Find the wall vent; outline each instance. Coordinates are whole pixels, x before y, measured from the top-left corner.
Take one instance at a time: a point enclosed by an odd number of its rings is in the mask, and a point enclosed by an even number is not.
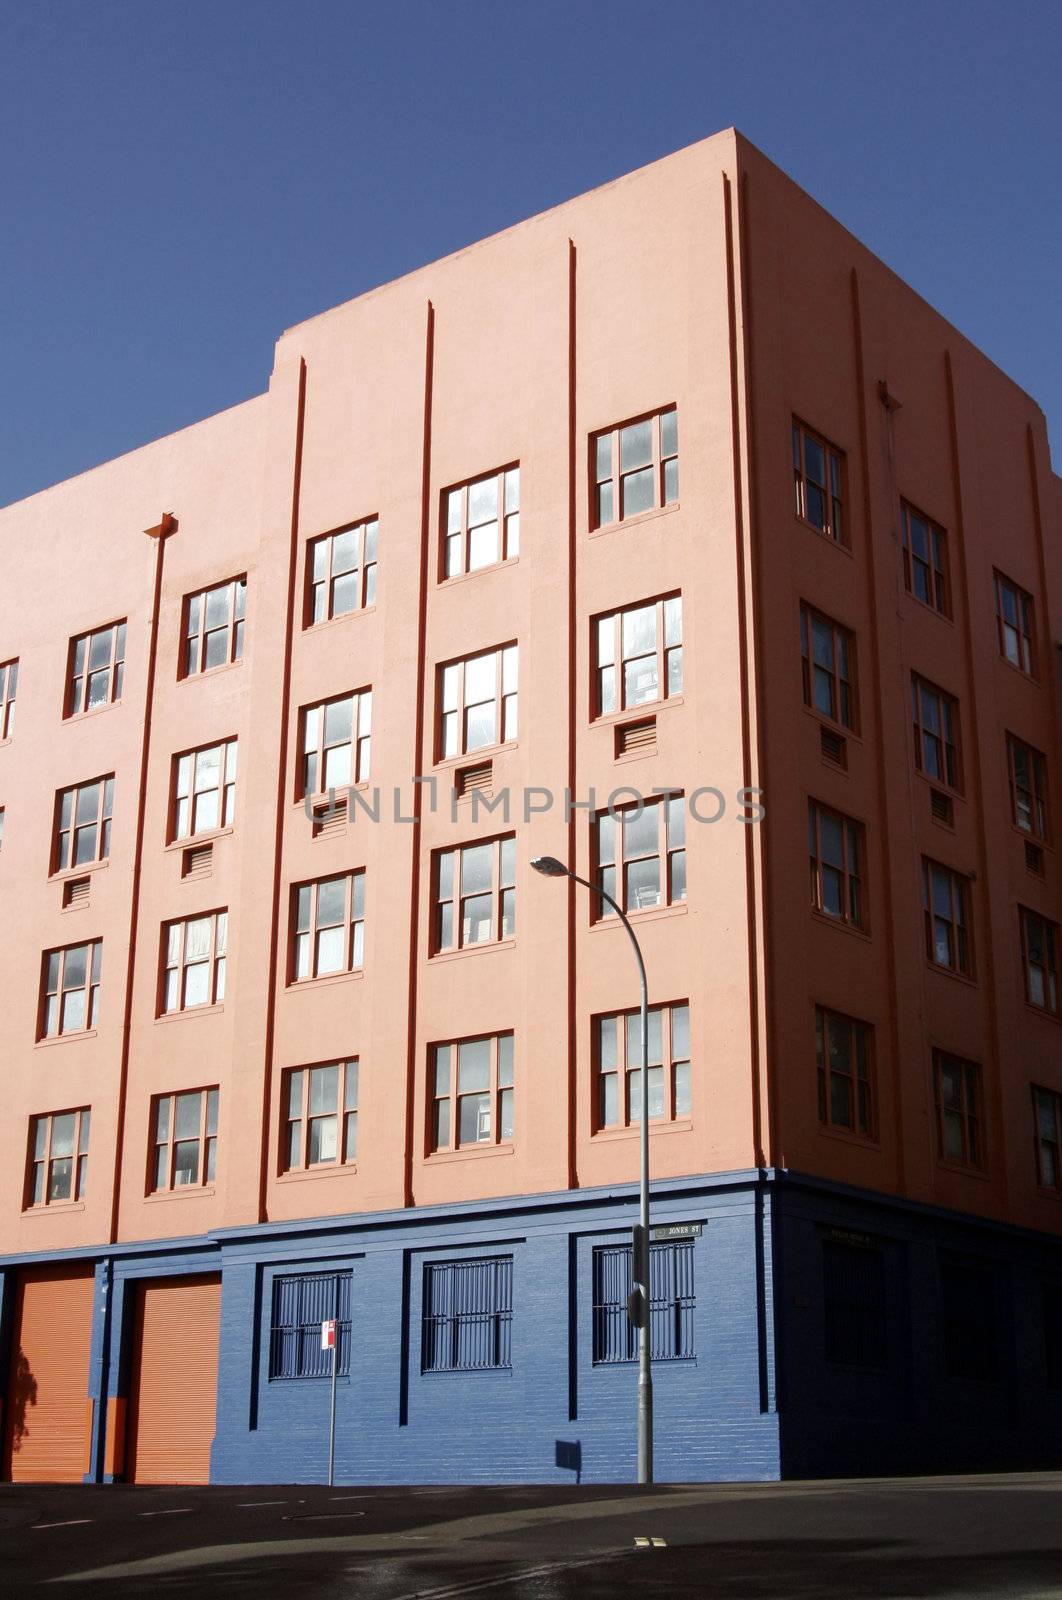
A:
[[[654,753],[657,747],[656,720],[655,716],[619,725],[615,729],[615,753],[617,758],[624,755]]]
[[[89,877],[82,877],[68,880],[64,883],[62,904],[64,908],[69,909],[88,906],[90,902],[91,881]]]
[[[187,879],[200,879],[210,876],[212,872],[212,855],[213,847],[211,843],[188,847],[183,851],[182,866],[182,878]]]
[[[346,797],[336,796],[332,804],[326,801],[313,806],[312,838],[315,839],[334,836],[345,832],[348,818],[348,802]]]
[[[930,794],[931,817],[934,821],[950,827],[954,825],[953,803],[950,795],[931,787]]]
[[[492,762],[489,761],[475,765],[455,770],[454,785],[457,798],[466,798],[476,791],[489,797],[492,795]]]
[[[1040,877],[1044,877],[1044,852],[1039,846],[1027,841],[1024,847],[1026,868],[1031,873]]]
[[[823,758],[843,768],[847,768],[847,741],[843,736],[832,729],[822,725],[820,729],[820,739],[821,751]]]

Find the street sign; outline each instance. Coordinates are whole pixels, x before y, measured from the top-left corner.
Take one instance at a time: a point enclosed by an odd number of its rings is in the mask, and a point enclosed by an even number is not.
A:
[[[703,1227],[702,1223],[679,1223],[651,1227],[651,1240],[658,1241],[672,1239],[696,1237],[701,1236]]]
[[[322,1320],[321,1327],[321,1350],[334,1349],[336,1345],[336,1320]]]

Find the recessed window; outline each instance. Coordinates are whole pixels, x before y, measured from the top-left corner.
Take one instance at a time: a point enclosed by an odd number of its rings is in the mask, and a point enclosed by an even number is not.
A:
[[[33,1117],[30,1126],[30,1150],[26,1205],[33,1207],[81,1200],[85,1198],[90,1124],[90,1111],[88,1107]]]
[[[512,644],[444,665],[438,671],[439,719],[437,738],[437,760],[444,760],[515,740],[518,732],[518,645]]]
[[[650,1323],[649,1334],[650,1355],[653,1361],[687,1359],[694,1356],[695,1289],[694,1284],[694,1240],[651,1242],[649,1256]],[[637,1332],[628,1315],[628,1301],[633,1288],[632,1249],[630,1243],[596,1247],[593,1252],[593,1297],[592,1360],[595,1365],[632,1362],[637,1356]]]
[[[501,838],[479,842],[455,849],[436,852],[434,861],[433,953],[508,940],[515,936],[515,835],[508,835]]]
[[[936,1049],[933,1053],[933,1068],[938,1157],[945,1163],[982,1170],[985,1165],[982,1128],[981,1087],[981,1069],[979,1065]]]
[[[0,665],[0,741],[10,738],[14,734],[15,716],[15,707],[19,667],[18,658]]]
[[[1044,754],[1008,732],[1007,738],[1008,778],[1012,821],[1021,830],[1044,842],[1048,840],[1047,773]]]
[[[969,878],[929,859],[922,858],[924,923],[926,954],[931,964],[967,975],[973,975],[972,941],[969,929]]]
[[[441,577],[448,578],[477,571],[514,558],[519,552],[520,496],[520,468],[516,465],[486,475],[444,491]]]
[[[863,858],[865,853],[863,825],[811,799],[808,805],[809,851],[812,905],[815,910],[855,927],[863,927],[865,923]]]
[[[819,1119],[823,1127],[846,1132],[868,1139],[876,1138],[876,1112],[872,1050],[872,1030],[869,1024],[817,1006],[816,1011],[816,1041]]]
[[[800,616],[803,698],[806,705],[817,713],[852,731],[858,727],[855,676],[855,639],[850,631],[802,602]]]
[[[336,1324],[335,1369],[338,1376],[348,1376],[350,1368],[352,1275],[350,1271],[276,1276],[273,1281],[269,1367],[269,1380],[330,1378],[333,1368],[333,1350],[321,1345],[321,1322],[334,1320]]]
[[[65,716],[70,717],[121,700],[123,686],[126,625],[124,620],[72,639],[70,646]]]
[[[301,796],[315,795],[369,780],[371,759],[372,692],[367,688],[301,710],[300,719],[302,735]]]
[[[293,890],[292,982],[296,982],[362,969],[364,959],[365,872],[358,871],[295,886]]]
[[[227,939],[227,912],[222,910],[163,925],[162,1013],[174,1013],[220,1003],[224,1000]]]
[[[918,675],[912,675],[912,710],[916,769],[932,781],[941,783],[958,793],[962,793],[962,777],[959,734],[959,709],[957,699]]]
[[[285,1075],[283,1092],[286,1109],[283,1139],[283,1171],[293,1171],[354,1163],[357,1155],[359,1061],[355,1059],[293,1069]]]
[[[998,647],[1003,658],[1028,676],[1035,676],[1036,660],[1034,641],[1034,603],[1032,595],[996,570],[994,574]]]
[[[947,537],[944,530],[906,502],[901,501],[901,523],[905,587],[916,599],[945,616],[950,613],[947,573]]]
[[[422,1328],[422,1371],[426,1373],[507,1368],[511,1365],[512,1285],[512,1256],[501,1256],[458,1261],[426,1263],[424,1268]]]
[[[823,1298],[825,1334],[825,1357],[828,1365],[877,1370],[887,1369],[887,1333],[884,1253],[880,1248],[825,1238],[822,1242]]]
[[[307,566],[307,595],[306,626],[313,626],[375,604],[379,519],[372,518],[311,541]]]
[[[514,1126],[514,1035],[509,1032],[436,1044],[429,1047],[429,1072],[431,1076],[429,1146],[433,1152],[512,1141]]]
[[[41,1018],[39,1038],[49,1038],[89,1031],[95,1027],[98,1019],[102,958],[102,940],[95,941],[46,952],[43,965]]]
[[[56,827],[53,855],[53,873],[107,859],[109,855],[114,788],[114,774],[58,792],[56,806]]]
[[[237,739],[222,742],[178,755],[174,762],[171,820],[171,842],[213,832],[233,824],[237,767]]]
[[[997,1270],[992,1263],[961,1256],[943,1256],[940,1261],[941,1310],[944,1341],[945,1370],[948,1377],[980,1381],[995,1381],[999,1374],[999,1279]]]
[[[595,648],[596,715],[608,715],[683,693],[683,629],[681,596],[676,595],[629,608],[596,618],[592,625]]]
[[[151,1155],[150,1184],[152,1191],[159,1192],[209,1185],[215,1181],[219,1091],[217,1087],[159,1096],[153,1100],[153,1143]]]
[[[1062,1192],[1062,1094],[1040,1087],[1033,1087],[1033,1101],[1039,1182],[1042,1187]]]
[[[591,440],[591,456],[595,476],[594,527],[603,527],[676,502],[679,493],[677,410],[672,408],[597,434]]]
[[[640,1011],[627,1011],[594,1019],[595,1124],[598,1129],[639,1125],[642,1114],[642,1060]],[[689,1005],[685,1002],[648,1009],[648,1086],[650,1119],[669,1121],[690,1116],[692,1107]]]
[[[796,515],[839,543],[847,543],[843,506],[843,453],[795,419],[792,426],[792,448]]]
[[[1019,907],[1019,915],[1026,998],[1031,1005],[1055,1015],[1058,1011],[1057,964],[1058,924],[1024,907]]]
[[[597,883],[628,913],[685,902],[686,898],[685,799],[678,794],[597,814],[593,825]],[[615,915],[611,906],[594,898],[593,914],[604,919]]]
[[[185,597],[184,603],[183,654],[181,676],[188,677],[242,660],[246,598],[246,575]]]

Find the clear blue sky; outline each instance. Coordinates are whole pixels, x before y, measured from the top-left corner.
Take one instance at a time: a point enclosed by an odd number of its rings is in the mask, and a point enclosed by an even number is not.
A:
[[[729,124],[743,131],[1036,397],[1053,424],[1056,470],[1062,470],[1062,14],[1059,0],[771,3],[754,0],[385,0],[0,0],[0,505],[260,392],[267,385],[274,339],[284,327]]]

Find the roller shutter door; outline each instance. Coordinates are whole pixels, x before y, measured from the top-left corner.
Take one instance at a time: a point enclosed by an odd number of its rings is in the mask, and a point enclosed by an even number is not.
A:
[[[4,1475],[18,1482],[80,1482],[87,1470],[91,1416],[88,1386],[94,1283],[93,1269],[30,1269],[20,1275],[17,1289],[11,1371],[5,1410],[4,1447]]]
[[[207,1483],[215,1427],[221,1284],[217,1275],[142,1283],[137,1293],[128,1429],[128,1477],[133,1483]]]

